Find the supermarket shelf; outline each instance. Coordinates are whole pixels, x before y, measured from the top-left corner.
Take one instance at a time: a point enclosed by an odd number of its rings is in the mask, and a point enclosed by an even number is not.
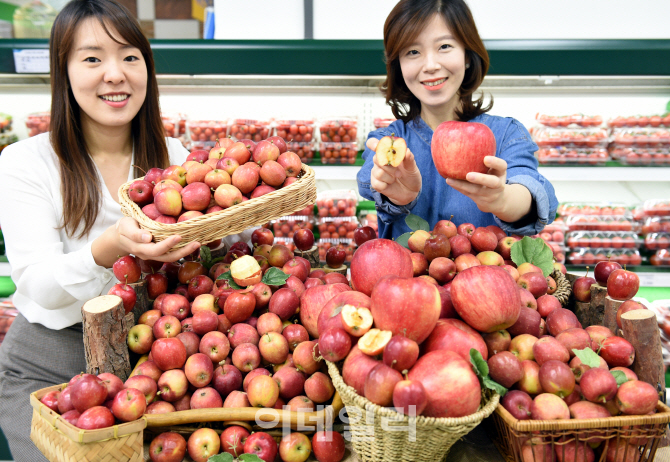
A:
[[[538,171],[550,181],[600,181],[604,182],[623,181],[633,181],[656,182],[667,181],[670,176],[670,168],[666,167],[540,167]],[[331,166],[313,165],[317,180],[355,180],[360,166]]]

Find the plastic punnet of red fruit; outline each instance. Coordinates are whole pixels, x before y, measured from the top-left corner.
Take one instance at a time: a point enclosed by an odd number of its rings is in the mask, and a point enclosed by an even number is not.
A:
[[[353,217],[356,213],[356,209],[358,202],[358,198],[355,192],[351,190],[333,190],[329,191],[324,191],[317,194],[317,208],[319,217],[335,217],[348,216]]]
[[[38,112],[36,113],[32,113],[27,116],[25,124],[28,131],[29,136],[31,137],[41,133],[48,132],[50,127],[50,112]]]
[[[533,129],[531,133],[534,141],[541,147],[556,147],[560,146],[577,148],[588,147],[593,148],[597,147],[606,148],[609,143],[609,138],[607,129],[603,128],[582,128],[568,129],[540,127]]]
[[[663,127],[670,128],[670,112],[663,115],[648,115],[626,116],[618,116],[610,119],[607,123],[608,126],[613,128],[634,127]]]
[[[342,118],[338,119],[326,119],[318,122],[319,126],[320,141],[323,142],[344,143],[357,142],[358,138],[358,123],[357,119],[351,118]]]
[[[569,148],[562,146],[557,148],[542,148],[537,151],[537,155],[539,163],[546,164],[572,165],[573,164],[582,166],[589,165],[603,165],[611,159],[606,148]]]
[[[236,119],[230,123],[230,135],[237,140],[248,139],[257,142],[267,139],[271,134],[271,121],[250,119]]]
[[[300,143],[311,143],[317,139],[314,137],[315,123],[314,119],[295,120],[285,119],[280,119],[275,121],[275,128],[277,136],[279,136],[291,142]]]
[[[537,122],[545,126],[554,128],[559,127],[567,127],[571,125],[583,127],[596,127],[601,125],[603,121],[602,115],[594,115],[592,116],[579,113],[568,115],[561,115],[557,116],[537,113],[535,119],[536,117]]]
[[[359,224],[358,219],[353,216],[345,216],[343,217],[321,217],[317,219],[317,228],[322,239],[353,239],[355,230],[358,228]]]

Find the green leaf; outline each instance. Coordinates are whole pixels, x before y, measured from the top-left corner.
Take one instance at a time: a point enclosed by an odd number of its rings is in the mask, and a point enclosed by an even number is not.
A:
[[[200,259],[202,264],[208,269],[210,269],[212,265],[211,250],[208,246],[204,245],[203,244],[200,248]]]
[[[224,260],[225,258],[225,256],[221,256],[223,257],[218,257],[214,259],[212,259],[210,263],[212,267],[213,266],[217,263],[218,263]]]
[[[428,222],[422,218],[416,215],[410,213],[405,219],[405,222],[409,228],[413,231],[422,230],[427,231],[431,230]]]
[[[622,385],[622,384],[627,382],[628,380],[624,372],[620,371],[610,371],[611,373],[615,378],[618,386]]]
[[[240,287],[234,280],[229,270],[228,272],[223,273],[217,277],[217,280],[225,279],[228,283],[229,286],[233,289],[242,289],[241,285]]]
[[[582,363],[592,368],[597,368],[600,364],[600,359],[598,355],[589,347],[580,350],[576,349],[572,349],[576,356],[580,359]]]
[[[544,277],[549,276],[553,270],[553,253],[551,249],[545,241],[539,238],[531,238],[526,236],[513,244],[511,250],[511,260],[518,266],[524,263],[530,263],[538,267],[542,270]]]
[[[406,248],[410,248],[408,246],[408,240],[413,232],[408,232],[401,235],[397,238],[395,240],[397,243]]]
[[[239,460],[243,462],[263,462],[263,460],[259,458],[256,454],[244,454],[240,455]]]
[[[500,395],[501,398],[504,397],[508,390],[504,387],[491,379],[490,377],[486,376],[483,379],[483,385],[487,388],[492,390],[496,392]]]
[[[486,360],[484,360],[480,352],[476,348],[471,348],[470,353],[470,361],[474,368],[475,372],[478,376],[483,378],[488,376],[489,370]]]
[[[223,452],[223,453],[218,454],[211,457],[206,461],[208,462],[233,462],[234,460],[233,456],[227,452]]]
[[[262,282],[270,286],[280,286],[285,284],[290,275],[285,273],[277,267],[270,267],[263,276]]]

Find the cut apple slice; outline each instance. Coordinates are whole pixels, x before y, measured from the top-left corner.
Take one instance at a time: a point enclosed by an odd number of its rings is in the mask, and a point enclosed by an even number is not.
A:
[[[358,308],[352,305],[345,305],[342,307],[341,314],[343,327],[346,332],[356,337],[360,337],[369,331],[373,323],[373,318],[369,309],[365,307]]]
[[[262,270],[257,260],[253,257],[249,255],[245,255],[233,261],[230,266],[230,272],[233,279],[237,284],[244,287],[260,283],[262,278]]]
[[[358,346],[361,351],[367,355],[372,356],[376,356],[382,353],[385,347],[394,334],[390,331],[384,331],[375,328],[370,330],[361,337],[358,342]]]
[[[403,162],[407,149],[406,141],[402,138],[391,136],[385,136],[377,143],[376,152],[375,150],[379,165],[398,167]]]

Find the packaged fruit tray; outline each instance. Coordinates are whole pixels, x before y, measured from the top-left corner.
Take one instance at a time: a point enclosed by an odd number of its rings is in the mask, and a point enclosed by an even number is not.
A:
[[[626,116],[618,116],[607,121],[607,125],[612,128],[633,127],[670,127],[670,112],[663,115],[641,115],[624,117]]]
[[[323,142],[333,142],[337,143],[344,142],[356,142],[358,139],[358,121],[353,118],[342,118],[340,119],[332,119],[320,120],[319,125],[320,140]]]
[[[626,232],[631,231],[638,232],[640,228],[640,223],[627,218],[626,216],[621,216],[613,215],[609,216],[577,215],[571,215],[566,218],[566,223],[570,231],[622,231]]]
[[[600,248],[640,248],[643,242],[635,232],[585,231],[572,231],[567,234],[567,246],[572,249],[581,247]]]
[[[609,142],[607,129],[603,128],[584,128],[568,129],[540,127],[533,129],[531,133],[535,142],[541,147],[563,146],[568,147],[599,147],[606,148]]]
[[[315,141],[314,133],[315,125],[314,119],[296,120],[281,119],[275,121],[275,125],[276,135],[277,135],[291,142],[302,143],[307,143]]]
[[[631,218],[631,214],[626,205],[622,203],[604,202],[568,202],[560,204],[557,210],[560,216],[579,215],[595,215],[612,216],[610,215],[621,216]]]
[[[339,239],[344,238],[349,239],[353,239],[353,234],[359,225],[358,219],[354,216],[349,217],[341,217],[337,218],[333,217],[329,217],[319,218],[317,222],[317,227],[322,239]]]
[[[563,244],[565,240],[565,234],[563,230],[557,230],[555,231],[547,230],[547,227],[545,227],[542,232],[530,237],[538,237],[542,239],[548,243],[558,243]]]
[[[619,129],[614,129],[611,136],[611,141],[614,146],[627,146],[650,147],[666,147],[670,146],[670,130],[663,128],[649,128],[645,129],[639,128],[623,128]]]
[[[345,238],[346,239],[330,238],[322,238],[316,243],[319,253],[320,261],[326,261],[326,253],[331,247],[338,246],[342,247],[345,251],[346,256],[345,259],[346,262],[350,262],[352,260],[354,252],[357,247],[353,239]]]
[[[358,198],[356,194],[353,190],[329,190],[317,194],[316,203],[319,217],[342,217],[347,216],[354,217],[356,212],[356,207],[358,203]]]
[[[570,250],[567,255],[568,263],[575,265],[592,265],[599,262],[610,260],[623,265],[631,265],[636,266],[642,264],[643,258],[640,254],[638,249],[604,248],[576,248]]]
[[[270,135],[271,126],[269,121],[265,121],[250,119],[235,119],[230,126],[230,135],[237,140],[248,139],[257,142],[268,138]]]
[[[394,118],[380,118],[378,117],[373,120],[373,124],[375,128],[376,129],[383,128],[388,126],[392,123],[396,121],[396,119]]]
[[[670,217],[645,217],[641,229],[641,234],[646,235],[652,233],[660,233],[658,232],[670,233]]]
[[[287,146],[288,150],[295,152],[301,159],[302,162],[308,164],[312,162],[316,151],[316,144],[314,141],[308,142],[298,142],[288,141]]]
[[[50,123],[50,112],[39,112],[37,113],[32,113],[28,115],[25,122],[28,133],[30,137],[49,131]]]
[[[612,158],[619,160],[623,165],[660,166],[670,165],[670,149],[666,148],[652,148],[630,147],[612,147],[610,151]]]
[[[670,233],[665,232],[661,233],[651,233],[646,235],[644,239],[644,243],[646,248],[650,250],[666,249],[670,248]]]
[[[643,209],[646,216],[661,216],[670,217],[670,200],[666,199],[648,199],[643,204]]]
[[[179,113],[181,114],[162,114],[161,116],[166,133],[166,136],[171,137],[177,138],[186,134],[187,115]]]
[[[309,216],[288,216],[272,222],[272,230],[276,238],[283,237],[293,238],[294,233],[299,229],[308,229],[312,231],[314,230],[314,218]]]
[[[583,166],[592,165],[601,166],[611,159],[606,148],[570,148],[562,146],[555,148],[542,148],[537,151],[538,160],[540,164],[555,165],[578,165]]]
[[[3,133],[12,129],[12,123],[13,119],[12,116],[5,113],[0,113],[0,133]]]
[[[220,138],[225,138],[227,135],[228,122],[223,120],[192,120],[187,122],[188,131],[191,141],[211,142],[215,142]]]
[[[554,233],[555,232],[560,232],[564,233],[568,231],[568,228],[563,219],[559,217],[553,223],[549,224],[544,227],[542,232]],[[555,241],[558,239],[552,239]]]
[[[320,146],[321,160],[322,164],[355,164],[358,152],[358,144],[355,142],[322,142]]]
[[[656,266],[670,266],[670,251],[667,249],[661,249],[656,251],[656,253],[649,258],[650,264]]]
[[[573,125],[583,127],[596,127],[601,125],[603,121],[602,115],[586,115],[579,113],[568,115],[555,116],[551,115],[537,113],[535,118],[538,123],[547,127],[566,127]]]

